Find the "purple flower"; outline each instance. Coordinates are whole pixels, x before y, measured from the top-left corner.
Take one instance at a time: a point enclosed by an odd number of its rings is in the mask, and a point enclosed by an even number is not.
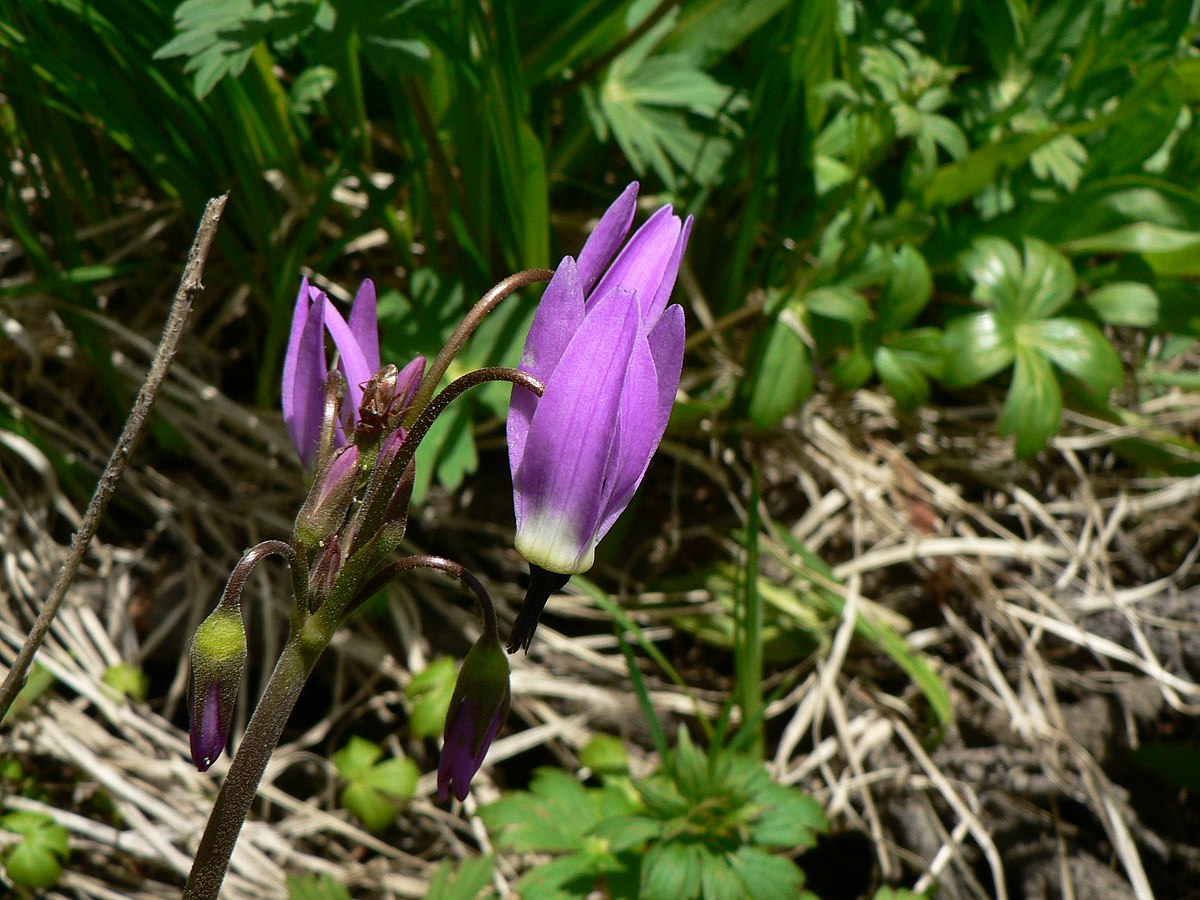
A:
[[[365,397],[364,389],[381,367],[375,286],[370,279],[364,280],[357,293],[347,323],[321,290],[310,285],[305,276],[297,298],[284,365],[282,389],[282,406],[285,423],[304,467],[311,468],[318,454],[328,369],[325,333],[330,335],[339,355],[338,366],[345,377],[347,388],[340,417],[335,430],[335,446],[346,444],[346,434],[357,424],[364,399],[368,399],[375,410],[379,405],[379,397]],[[418,357],[387,382],[404,405],[410,400],[423,370],[424,360]]]
[[[546,386],[542,397],[514,388],[508,423],[508,443],[515,498],[516,547],[535,569],[568,577],[591,568],[595,548],[631,500],[665,431],[680,378],[684,344],[683,308],[668,304],[692,225],[664,205],[645,222],[613,260],[629,231],[635,210],[638,185],[635,181],[614,201],[586,242],[578,260],[564,257],[545,291],[528,335],[521,367]],[[540,605],[528,623],[519,621],[510,644],[529,642]],[[551,587],[564,585],[567,578],[551,579]]]
[[[494,624],[492,634],[485,633],[468,653],[463,662],[447,714],[438,777],[439,796],[445,801],[451,792],[460,802],[467,796],[472,778],[479,769],[494,738],[507,717],[511,698],[508,661],[495,635]]]

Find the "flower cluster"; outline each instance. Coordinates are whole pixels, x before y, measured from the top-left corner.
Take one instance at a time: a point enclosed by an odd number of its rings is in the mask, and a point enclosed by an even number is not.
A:
[[[240,606],[243,585],[255,564],[267,555],[285,555],[293,573],[295,604],[287,646],[265,695],[296,697],[298,686],[270,694],[277,677],[303,680],[336,629],[360,602],[394,578],[418,566],[453,573],[477,595],[484,633],[464,658],[447,716],[437,785],[442,796],[463,800],[511,704],[509,663],[498,634],[495,610],[481,583],[459,564],[433,555],[390,559],[403,538],[413,474],[413,452],[442,408],[466,388],[499,378],[514,383],[507,433],[514,493],[517,550],[530,562],[530,586],[506,649],[527,648],[549,595],[592,566],[597,545],[631,501],[664,434],[679,383],[684,349],[684,310],[669,303],[693,222],[662,206],[630,237],[639,186],[633,182],[604,214],[577,258],[565,257],[555,271],[531,270],[502,281],[470,314],[426,373],[421,357],[402,368],[381,364],[375,286],[364,280],[346,319],[306,277],[297,297],[284,365],[282,395],[283,421],[312,482],[289,541],[266,541],[249,551],[235,567],[217,610],[200,626],[192,645],[192,753],[198,769],[210,767],[227,742],[247,647]],[[435,398],[434,389],[479,318],[516,287],[550,277],[532,324],[520,369],[485,369],[460,377]],[[246,730],[252,757],[270,753],[287,713],[259,708]],[[235,768],[229,777],[257,778]],[[327,336],[337,356],[332,369]]]

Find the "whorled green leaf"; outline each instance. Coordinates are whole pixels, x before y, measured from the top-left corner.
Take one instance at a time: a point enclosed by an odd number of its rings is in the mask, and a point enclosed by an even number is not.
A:
[[[893,259],[894,268],[892,276],[880,300],[877,310],[877,320],[880,333],[886,335],[907,327],[926,306],[932,296],[932,277],[926,261],[919,251],[906,243],[897,251]]]
[[[536,771],[528,792],[508,793],[495,802],[480,809],[479,815],[492,833],[498,846],[517,851],[562,852],[580,849],[584,845],[586,832],[600,821],[596,807],[584,786],[572,776],[560,770],[546,767]]]
[[[0,819],[0,829],[22,835],[22,840],[10,849],[5,858],[5,866],[8,877],[15,883],[24,887],[42,890],[52,887],[58,880],[69,853],[68,832],[50,816],[34,812],[20,811],[9,813]]]
[[[1006,368],[1012,363],[1015,351],[1012,331],[1001,327],[994,312],[989,310],[971,314],[954,319],[947,325],[942,339],[945,361],[944,383],[953,387],[967,386],[989,378]]]
[[[1048,244],[1036,238],[1025,238],[1022,281],[1023,291],[1023,319],[1039,319],[1053,315],[1069,302],[1075,293],[1076,279],[1071,263],[1064,255]]]
[[[1140,327],[1149,327],[1157,323],[1159,310],[1159,296],[1149,285],[1138,282],[1114,282],[1101,287],[1087,297],[1087,302],[1101,319],[1107,324]]]
[[[1100,329],[1094,324],[1085,320],[1069,318],[1055,318],[1025,323],[1017,328],[1018,349],[1031,346],[1057,366],[1075,377],[1096,400],[1104,402],[1112,390],[1120,384],[1122,377],[1120,358]]]
[[[927,400],[930,394],[930,386],[927,376],[916,364],[886,347],[878,347],[875,352],[873,359],[875,370],[884,384],[902,409],[911,410],[919,406]]]
[[[1048,360],[1032,347],[1020,347],[1016,354],[1013,379],[999,421],[999,430],[1002,435],[1015,436],[1015,454],[1021,458],[1026,457],[1043,449],[1051,437],[1057,433],[1061,423],[1062,401],[1061,389]]]

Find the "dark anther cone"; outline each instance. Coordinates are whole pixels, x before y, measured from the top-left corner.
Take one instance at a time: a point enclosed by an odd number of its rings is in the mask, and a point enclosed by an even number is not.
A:
[[[572,576],[548,571],[530,563],[530,581],[525,598],[512,627],[506,647],[508,653],[515,653],[519,647],[527,652],[540,619],[541,614],[550,596],[563,588]]]

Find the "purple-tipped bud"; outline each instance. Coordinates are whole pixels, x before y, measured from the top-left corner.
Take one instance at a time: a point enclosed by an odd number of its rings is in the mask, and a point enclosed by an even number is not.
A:
[[[452,793],[460,802],[466,797],[473,777],[480,767],[488,749],[507,717],[511,699],[508,661],[502,648],[494,636],[485,633],[469,652],[463,662],[447,714],[438,777],[439,796],[444,800]]]
[[[335,451],[316,479],[297,517],[295,525],[295,540],[298,545],[310,548],[316,547],[341,528],[354,495],[359,477],[359,451],[357,445],[349,445]]]
[[[239,604],[224,599],[198,627],[192,642],[190,696],[191,706],[190,747],[193,761],[199,771],[206,771],[222,753],[230,736],[234,707],[247,654],[246,637]]]
[[[566,256],[543,294],[526,343],[521,368],[546,386],[541,398],[521,387],[514,388],[507,428],[517,530],[515,546],[530,563],[550,573],[569,575],[587,571],[593,564],[595,548],[631,500],[666,429],[681,374],[685,334],[683,308],[668,304],[693,222],[680,220],[668,205],[659,209],[634,235],[610,264],[613,255],[628,233],[637,192],[637,183],[630,185],[605,214],[576,261]],[[515,630],[508,644],[527,646],[537,619],[525,620],[519,635]]]

